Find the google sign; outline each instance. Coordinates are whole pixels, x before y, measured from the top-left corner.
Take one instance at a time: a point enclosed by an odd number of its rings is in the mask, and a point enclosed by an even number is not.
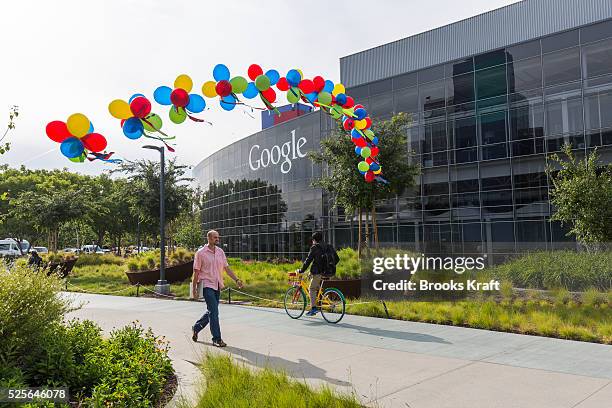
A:
[[[291,130],[291,141],[288,141],[281,146],[275,145],[269,149],[267,148],[261,149],[260,145],[254,144],[249,151],[249,165],[251,170],[255,171],[261,168],[267,168],[270,164],[277,165],[280,163],[281,172],[284,174],[288,173],[292,167],[292,160],[305,157],[306,153],[301,152],[301,148],[306,144],[307,140],[305,137],[301,137],[296,140],[296,130]]]

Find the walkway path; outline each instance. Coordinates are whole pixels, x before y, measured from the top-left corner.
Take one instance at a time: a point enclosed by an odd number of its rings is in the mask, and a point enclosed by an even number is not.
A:
[[[339,325],[326,324],[321,317],[292,320],[282,310],[222,304],[220,310],[223,338],[230,345],[222,351],[211,346],[209,329],[202,332],[198,344],[191,341],[190,327],[203,311],[205,304],[197,302],[68,293],[84,307],[71,313],[71,317],[88,318],[99,323],[105,331],[139,320],[145,327],[151,326],[156,334],[165,336],[172,343],[170,354],[179,379],[181,393],[192,399],[199,373],[196,366],[203,352],[208,349],[231,354],[248,365],[282,367],[294,376],[313,384],[328,383],[347,393],[353,390],[366,405],[383,407],[438,408],[503,408],[507,407],[526,408],[600,408],[612,406],[612,346],[455,327],[347,315]]]

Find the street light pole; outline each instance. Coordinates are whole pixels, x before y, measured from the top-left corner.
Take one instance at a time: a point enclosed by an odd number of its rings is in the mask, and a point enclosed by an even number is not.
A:
[[[160,153],[160,277],[155,287],[155,291],[162,294],[169,294],[170,290],[170,286],[165,278],[165,193],[164,189],[165,167],[165,163],[164,148],[150,145],[146,145],[142,148],[158,150]]]

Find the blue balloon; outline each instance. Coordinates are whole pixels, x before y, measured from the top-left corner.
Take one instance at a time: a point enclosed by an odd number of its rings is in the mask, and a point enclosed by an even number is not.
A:
[[[374,137],[371,142],[372,144],[376,146],[376,144],[377,146],[379,141],[378,137]]]
[[[264,74],[270,79],[270,84],[271,86],[276,85],[276,84],[280,78],[280,75],[278,71],[273,69],[269,70]]]
[[[336,103],[339,105],[345,105],[347,100],[347,96],[345,94],[341,93],[340,93],[336,95]]]
[[[245,98],[250,99],[254,98],[260,93],[253,82],[250,82],[247,86],[246,90],[245,90],[242,94]]]
[[[130,139],[134,140],[139,138],[142,136],[144,128],[142,123],[140,119],[135,117],[127,119],[124,123],[122,128],[124,135]]]
[[[325,92],[332,93],[332,92],[334,88],[334,83],[330,80],[325,80],[325,84],[323,88],[324,93]]]
[[[358,146],[355,147],[355,152],[357,155],[361,155],[362,148]]]
[[[131,103],[135,98],[139,97],[143,97],[147,98],[142,94],[138,93],[134,94],[129,98],[128,104],[129,102],[131,105]]]
[[[172,90],[170,87],[164,86],[160,86],[154,91],[154,95],[153,95],[156,102],[162,105],[172,105],[172,103],[170,97]]]
[[[311,103],[314,103],[316,101],[318,94],[315,92],[310,93],[305,95],[306,99]]]
[[[364,119],[367,115],[367,111],[363,108],[359,108],[353,111],[356,116],[356,120],[360,120]]]
[[[223,109],[227,111],[230,111],[234,109],[236,105],[236,99],[231,95],[227,95],[229,96],[224,97],[220,100],[220,104]]]
[[[205,108],[206,107],[206,103],[203,97],[198,94],[190,94],[189,97],[189,102],[187,106],[186,107],[187,110],[194,113],[198,113],[202,112]]]
[[[354,138],[360,138],[362,137],[360,131],[357,129],[352,129],[351,132],[351,137]]]
[[[90,120],[90,126],[88,132],[89,133],[93,133],[94,131],[94,127],[92,122]]]
[[[379,170],[380,169],[380,165],[378,163],[374,162],[373,161],[370,165],[370,170],[375,171]]]
[[[82,154],[84,150],[84,146],[81,140],[75,137],[70,137],[63,141],[60,146],[60,149],[63,155],[70,159],[78,157]]]
[[[300,74],[297,70],[293,69],[292,69],[287,73],[286,78],[289,84],[293,87],[299,86],[298,85],[301,80],[301,76]]]
[[[229,80],[230,78],[230,72],[227,66],[223,64],[218,64],[214,67],[213,72],[213,76],[216,81]]]

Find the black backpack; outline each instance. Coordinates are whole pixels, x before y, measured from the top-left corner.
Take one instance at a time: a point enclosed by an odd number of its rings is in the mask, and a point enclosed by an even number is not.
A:
[[[336,266],[339,262],[339,257],[336,251],[332,245],[327,244],[321,249],[323,249],[321,257],[322,258],[320,264],[322,268],[321,273],[326,276],[334,276],[336,273]]]

